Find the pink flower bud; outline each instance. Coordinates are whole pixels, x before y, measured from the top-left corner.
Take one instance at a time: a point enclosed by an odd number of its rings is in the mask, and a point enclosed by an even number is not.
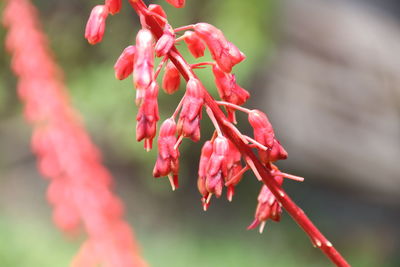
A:
[[[158,94],[158,86],[156,82],[152,82],[149,88],[145,91],[145,95],[139,109],[137,116],[137,120],[136,135],[137,141],[145,140],[144,142],[144,146],[147,151],[151,150],[152,146],[152,141],[156,134],[156,124],[159,119],[158,106],[157,98]]]
[[[272,162],[278,160],[286,159],[288,155],[284,148],[280,145],[279,141],[275,137],[274,130],[266,115],[262,112],[258,110],[252,110],[249,114],[248,120],[254,130],[254,137],[256,141],[268,147],[268,151],[260,150],[259,151],[260,158],[263,163],[267,163]]]
[[[226,158],[227,158],[229,150],[229,144],[228,139],[222,136],[218,136],[213,143],[213,150],[209,161],[207,165],[206,185],[206,189],[210,194],[215,194],[217,198],[221,196],[225,178],[226,178],[228,173],[227,162]]]
[[[105,3],[105,4],[109,9],[109,13],[113,15],[117,13],[121,10],[122,2],[122,0],[106,0]]]
[[[220,68],[225,72],[231,72],[233,66],[239,63],[245,59],[245,55],[235,46],[227,40],[221,31],[215,27],[209,24],[205,23],[198,23],[193,26],[195,31],[198,35],[207,45],[211,53],[212,57],[217,63]]]
[[[163,122],[161,126],[158,141],[158,155],[156,163],[153,172],[153,176],[157,177],[164,176],[168,176],[170,173],[177,177],[179,169],[179,151],[176,149],[174,147],[177,141],[176,135],[176,125],[174,120],[171,118]]]
[[[253,110],[249,113],[248,118],[249,122],[252,127],[253,127],[254,131],[254,136],[255,140],[268,147],[268,148],[272,148],[273,143],[275,136],[273,128],[266,115],[262,112],[258,110]]]
[[[173,63],[169,61],[167,65],[166,65],[164,74],[162,82],[162,87],[166,93],[171,94],[172,94],[178,90],[180,85],[180,73]]]
[[[165,12],[161,6],[156,4],[151,4],[148,6],[148,10],[152,12],[157,14],[163,18],[167,19],[167,16]],[[158,22],[161,27],[164,27],[166,23],[165,21],[155,16],[154,17],[157,22]]]
[[[176,8],[181,8],[185,6],[185,0],[166,0],[166,2],[167,2]]]
[[[153,79],[154,54],[153,41],[153,36],[151,32],[147,29],[141,29],[138,33],[136,39],[136,50],[134,62],[134,83],[137,90],[145,90],[149,86]],[[143,95],[145,93],[138,93]]]
[[[157,57],[160,57],[166,55],[170,50],[174,44],[175,40],[175,36],[174,32],[172,28],[169,24],[166,24],[164,30],[163,34],[156,43],[155,50]]]
[[[186,137],[190,137],[193,141],[197,142],[200,138],[200,124],[202,108],[204,102],[203,95],[203,89],[201,84],[196,78],[192,78],[188,81],[187,85],[179,120],[178,123],[178,131],[179,135]]]
[[[107,6],[103,5],[96,5],[92,10],[86,26],[85,33],[85,37],[88,41],[89,43],[93,45],[97,43],[101,42],[102,39],[104,34],[105,28],[105,24],[107,16],[109,11]]]
[[[74,207],[67,202],[67,203],[64,203],[56,205],[53,214],[53,219],[55,223],[58,227],[64,231],[71,233],[75,232],[79,226],[80,222],[80,218],[79,213]]]
[[[276,221],[280,221],[282,211],[281,206],[278,202],[275,197],[265,184],[263,185],[260,192],[258,196],[258,203],[255,214],[255,218],[253,222],[249,225],[247,229],[253,229],[257,227],[261,222],[260,228],[260,232],[262,232],[266,221],[269,219]],[[281,176],[274,176],[278,184],[282,186],[283,179]]]
[[[287,159],[288,155],[287,151],[286,151],[277,139],[274,139],[274,142],[272,147],[271,150],[266,151],[267,153],[267,157],[269,161],[274,162],[274,161]],[[261,155],[260,156],[261,158]]]
[[[208,142],[205,142],[202,148],[201,153],[198,172],[198,179],[197,183],[198,189],[201,195],[206,198],[208,194],[208,192],[206,188],[206,184],[207,166],[211,156],[213,150],[213,146],[211,141],[206,141]]]
[[[186,31],[184,35],[185,37],[185,39],[184,40],[187,45],[189,50],[194,57],[197,58],[204,56],[205,46],[205,45],[195,32],[190,31]]]
[[[229,184],[227,190],[227,198],[230,202],[231,201],[234,194],[234,187],[239,183],[242,178],[243,175],[241,163],[241,154],[234,144],[230,141],[229,142],[229,151],[228,151],[226,160],[227,164],[227,175],[225,178],[225,185]]]
[[[114,66],[115,74],[115,75],[118,80],[122,80],[126,78],[132,73],[134,64],[134,58],[136,49],[135,46],[128,46],[128,47],[124,49],[124,50],[118,59]]]
[[[236,83],[236,79],[234,74],[224,72],[217,66],[219,65],[214,65],[212,69],[214,74],[215,80],[216,85],[220,96],[222,100],[238,105],[242,105],[246,102],[250,95],[246,90],[241,87]],[[234,110],[227,107],[228,114],[228,118],[229,117],[231,121],[235,121]]]

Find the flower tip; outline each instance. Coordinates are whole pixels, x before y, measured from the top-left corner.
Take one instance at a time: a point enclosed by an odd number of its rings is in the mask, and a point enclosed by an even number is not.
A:
[[[228,186],[227,191],[227,200],[230,202],[232,202],[234,194],[234,187],[232,186]]]
[[[150,152],[152,149],[152,139],[146,138],[144,141],[144,148],[146,152]]]
[[[256,228],[260,223],[258,220],[259,219],[254,219],[252,223],[247,227],[247,230],[251,230]]]
[[[264,221],[260,223],[259,232],[261,235],[263,233],[266,223],[266,221]]]
[[[174,191],[179,187],[178,182],[178,176],[176,175],[168,175],[168,177],[172,190],[173,191]]]

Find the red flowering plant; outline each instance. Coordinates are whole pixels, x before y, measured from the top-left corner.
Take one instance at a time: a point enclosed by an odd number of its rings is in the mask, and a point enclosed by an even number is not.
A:
[[[162,85],[163,89],[170,95],[178,89],[181,75],[186,81],[186,91],[173,115],[162,124],[158,139],[158,155],[153,173],[154,177],[167,176],[173,189],[178,188],[179,148],[183,138],[189,138],[196,142],[200,140],[200,124],[204,107],[215,128],[215,132],[209,141],[205,142],[201,152],[198,174],[198,188],[201,195],[202,205],[205,210],[209,207],[212,196],[219,198],[226,186],[228,200],[232,200],[234,190],[247,170],[252,170],[258,180],[262,182],[255,218],[248,228],[252,229],[260,225],[260,233],[268,219],[279,221],[283,207],[310,237],[314,246],[320,248],[337,266],[350,266],[327,239],[319,231],[300,208],[291,199],[282,188],[284,177],[302,182],[303,178],[281,172],[274,163],[287,158],[288,154],[274,134],[273,128],[266,115],[261,111],[248,109],[242,106],[251,94],[236,83],[235,75],[231,73],[234,66],[247,58],[236,46],[227,40],[222,31],[207,23],[199,23],[175,28],[170,25],[165,12],[161,6],[153,4],[146,6],[142,0],[129,0],[130,4],[139,16],[142,28],[137,34],[134,55],[123,52],[114,67],[117,78],[126,78],[132,71],[136,95],[136,103],[139,109],[137,119],[136,135],[138,141],[144,140],[145,150],[151,149],[153,140],[156,135],[156,125],[159,118],[157,106],[158,85],[156,79],[166,64]],[[110,10],[113,5],[120,7],[119,1],[106,1],[105,4],[94,8],[88,20],[85,36],[91,44],[99,42],[103,38],[105,14],[100,16],[96,10]],[[221,101],[217,101],[212,97],[195,74],[195,69],[210,64]],[[194,58],[203,57],[206,47],[210,53],[213,61],[194,64],[190,64],[182,57],[175,44],[181,41],[185,42]],[[247,112],[249,122],[255,132],[253,137],[246,136],[236,128],[235,111]],[[185,6],[184,0],[166,0],[177,9]],[[154,70],[153,66],[155,57],[161,57],[161,62]],[[179,37],[175,36],[182,31],[186,31]],[[120,62],[130,62],[129,66]],[[222,111],[222,107],[226,110],[226,114]]]
[[[276,136],[267,116],[261,111],[242,107],[250,96],[249,92],[237,84],[235,76],[232,72],[233,67],[247,58],[236,46],[227,40],[222,31],[207,23],[199,23],[175,28],[171,26],[162,7],[154,4],[148,6],[141,0],[127,0],[140,18],[141,28],[137,34],[135,43],[125,48],[114,65],[116,79],[123,80],[133,74],[133,83],[136,90],[136,103],[138,107],[136,133],[137,141],[143,141],[145,150],[151,150],[157,134],[157,125],[159,120],[158,101],[159,87],[157,80],[163,69],[162,88],[168,95],[178,91],[181,78],[186,81],[185,93],[172,116],[162,123],[157,138],[158,155],[153,171],[154,177],[168,177],[173,190],[179,187],[179,148],[184,138],[188,138],[197,143],[200,139],[203,108],[215,127],[215,132],[203,146],[200,157],[197,184],[204,210],[208,209],[213,196],[220,199],[225,187],[227,199],[231,202],[236,187],[240,182],[245,172],[251,170],[259,181],[261,189],[253,222],[248,226],[249,230],[258,227],[261,233],[267,220],[279,221],[283,210],[287,211],[311,239],[314,246],[319,248],[336,266],[350,266],[340,254],[282,188],[284,179],[303,181],[302,177],[281,172],[274,162],[286,159],[288,155]],[[28,0],[7,0],[3,23],[9,30],[5,46],[12,55],[12,67],[19,79],[18,92],[25,105],[25,116],[34,125],[33,148],[39,159],[39,169],[51,181],[48,191],[49,202],[54,206],[54,220],[61,229],[73,232],[80,227],[86,231],[88,237],[72,266],[144,266],[129,228],[123,219],[122,204],[112,191],[110,174],[100,163],[100,154],[90,141],[69,102],[60,77],[60,72],[49,54],[45,39],[39,28],[34,9]],[[105,0],[104,4],[94,6],[86,26],[85,37],[91,45],[101,42],[105,32],[107,18],[119,12],[122,7],[122,0]],[[205,66],[211,67],[220,100],[215,100],[196,75],[195,70]],[[184,41],[194,58],[202,58],[207,48],[214,61],[189,64],[174,45]],[[235,112],[244,112],[253,131],[253,137],[242,134],[237,126]],[[166,0],[177,9],[185,6],[185,0]],[[160,64],[154,68],[155,57],[161,58]]]

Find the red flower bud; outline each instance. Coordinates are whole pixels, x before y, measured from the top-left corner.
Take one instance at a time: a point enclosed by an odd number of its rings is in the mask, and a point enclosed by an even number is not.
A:
[[[208,162],[209,162],[213,149],[213,145],[211,141],[206,141],[208,142],[205,142],[202,148],[201,153],[198,172],[198,178],[197,185],[200,193],[203,197],[207,197],[208,193],[207,189],[206,188],[206,179]]]
[[[178,123],[178,131],[179,135],[186,137],[190,137],[193,141],[197,142],[200,138],[200,123],[202,108],[204,102],[203,95],[203,89],[200,82],[196,78],[191,78],[187,84],[186,91],[183,102]]]
[[[158,86],[156,82],[152,82],[149,88],[145,91],[145,95],[139,109],[137,116],[137,120],[136,135],[137,141],[145,140],[144,142],[144,146],[147,151],[151,150],[152,146],[152,141],[156,134],[156,124],[159,119],[158,106],[157,98],[158,94]]]
[[[254,130],[254,136],[255,140],[271,149],[272,147],[275,136],[273,128],[266,115],[262,112],[258,110],[253,110],[249,113],[248,118],[249,122],[253,128]]]
[[[173,119],[171,118],[163,122],[161,126],[159,135],[158,140],[158,156],[156,164],[152,174],[156,177],[166,176],[170,173],[176,174],[178,173],[179,165],[178,159],[179,155],[179,151],[176,149],[174,147],[177,141],[176,135],[176,125]]]
[[[134,58],[136,49],[135,46],[128,46],[128,47],[124,49],[124,50],[118,59],[114,66],[115,74],[116,78],[120,80],[122,80],[126,78],[132,73],[134,64]]]
[[[218,197],[220,197],[222,193],[223,185],[228,173],[227,161],[226,159],[228,155],[229,149],[229,144],[228,139],[222,136],[218,136],[213,143],[213,150],[209,161],[207,165],[206,185],[206,189],[209,193],[214,194]]]
[[[175,36],[174,32],[172,28],[169,24],[166,24],[164,30],[163,34],[156,43],[155,50],[157,57],[160,57],[166,55],[170,50],[174,44],[175,40]]]
[[[228,187],[227,194],[227,198],[230,202],[231,201],[234,194],[234,186],[236,186],[241,179],[243,175],[241,163],[241,153],[231,141],[229,141],[229,151],[228,151],[226,160],[227,164],[227,175],[225,178],[225,184],[229,182],[230,182],[230,185],[226,186]]]
[[[246,102],[250,95],[246,90],[241,87],[236,83],[236,79],[234,74],[224,72],[217,66],[219,65],[214,65],[212,69],[214,74],[216,86],[217,86],[219,94],[222,100],[238,105],[242,105]],[[227,108],[228,113],[228,117],[229,117],[231,121],[235,121],[234,110],[230,108]]]
[[[185,39],[184,40],[187,45],[189,50],[194,57],[197,58],[204,56],[204,52],[206,47],[202,40],[198,36],[195,32],[190,31],[186,31],[184,35],[185,37]]]
[[[153,79],[154,54],[153,41],[153,36],[151,32],[147,29],[141,29],[138,33],[136,39],[136,50],[134,62],[134,82],[135,86],[138,91],[142,90],[144,91],[149,86]],[[142,98],[144,94],[143,92],[138,92],[139,95],[142,95],[138,98]]]
[[[265,184],[263,185],[260,192],[258,196],[258,203],[255,214],[255,218],[253,222],[249,225],[247,229],[253,229],[257,227],[261,222],[260,228],[260,232],[262,232],[266,222],[269,218],[275,221],[280,221],[282,211],[281,206],[278,202],[275,197]],[[274,176],[279,185],[282,185],[283,179],[281,176]]]
[[[195,31],[198,35],[207,45],[211,53],[212,57],[217,63],[220,68],[225,72],[231,72],[233,66],[239,63],[245,59],[245,55],[235,46],[227,40],[221,31],[215,27],[209,24],[205,23],[198,23],[193,26]]]
[[[71,233],[75,232],[79,226],[80,222],[80,215],[77,209],[67,202],[56,205],[53,214],[53,218],[54,222],[58,227],[64,231]]]
[[[185,0],[166,0],[166,2],[167,2],[176,8],[181,8],[185,6]]]
[[[288,155],[287,151],[286,151],[277,139],[274,139],[274,142],[272,147],[271,150],[266,151],[267,153],[267,158],[270,160],[268,161],[274,162],[274,161],[287,159]],[[261,155],[260,156],[261,158]]]
[[[159,15],[160,16],[166,19],[167,17],[166,13],[165,12],[161,6],[156,4],[151,4],[148,6],[148,10]],[[166,23],[165,21],[155,16],[154,17],[157,22],[158,22],[161,27],[164,27]]]
[[[121,10],[122,2],[122,0],[106,0],[105,3],[105,4],[109,9],[109,13],[113,15],[117,13]]]
[[[274,161],[286,159],[288,155],[285,149],[281,146],[279,141],[275,137],[274,131],[271,124],[268,119],[266,115],[262,112],[258,110],[252,110],[249,114],[248,118],[250,123],[254,130],[254,137],[256,141],[268,147],[267,151],[263,150],[259,150],[260,160],[265,163],[273,162]]]
[[[172,62],[168,62],[168,64],[166,65],[164,74],[162,82],[162,87],[166,93],[171,94],[172,94],[178,90],[180,85],[180,73],[179,71]]]
[[[88,41],[89,43],[93,45],[97,43],[101,42],[102,39],[104,34],[105,28],[105,24],[107,16],[109,11],[107,6],[103,5],[96,5],[92,10],[87,23],[85,31],[85,37]]]

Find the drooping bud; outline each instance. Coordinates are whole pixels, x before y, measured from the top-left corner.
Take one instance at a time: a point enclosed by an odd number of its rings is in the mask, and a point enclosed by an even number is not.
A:
[[[268,148],[272,148],[273,143],[275,136],[273,128],[266,115],[262,112],[258,110],[253,110],[249,113],[248,118],[249,122],[252,127],[253,127],[254,131],[254,136],[255,140],[268,147]]]
[[[160,16],[161,17],[166,19],[167,17],[166,13],[165,12],[161,6],[156,4],[150,4],[148,7],[148,9],[149,11],[154,13]],[[163,20],[160,18],[156,16],[154,16],[155,20],[158,22],[161,27],[164,27],[166,23],[165,20]]]
[[[211,194],[215,194],[217,198],[221,196],[224,184],[224,180],[225,180],[228,174],[227,161],[226,159],[229,151],[229,144],[228,139],[222,136],[218,136],[213,143],[213,150],[209,161],[207,165],[206,186],[206,190]]]
[[[241,160],[241,153],[231,141],[229,141],[229,151],[228,151],[226,160],[227,162],[227,175],[225,178],[225,184],[230,183],[227,187],[227,198],[230,202],[231,201],[234,194],[234,188],[238,183],[241,179],[243,175],[242,171]]]
[[[124,49],[124,50],[114,65],[115,75],[117,79],[122,80],[126,78],[133,72],[134,62],[135,53],[136,49],[135,46],[128,46],[128,47]]]
[[[176,125],[174,120],[171,118],[163,122],[161,126],[158,141],[158,155],[157,160],[155,166],[153,170],[153,177],[169,176],[173,190],[178,187],[179,158],[179,152],[175,145],[177,141],[176,134]]]
[[[206,184],[207,168],[213,149],[213,145],[211,141],[206,141],[208,142],[205,142],[202,148],[201,153],[198,172],[198,179],[197,183],[198,189],[200,193],[203,197],[207,198],[208,192],[206,188]]]
[[[253,229],[260,225],[260,229],[259,230],[262,234],[265,224],[265,222],[269,219],[276,221],[280,221],[282,210],[280,203],[276,199],[275,197],[265,184],[263,185],[257,199],[258,203],[255,214],[255,218],[253,222],[249,225],[247,229]],[[283,179],[281,176],[275,176],[275,179],[279,185],[282,185]]]
[[[133,69],[134,77],[134,83],[137,90],[137,99],[139,103],[141,98],[142,99],[145,93],[144,92],[153,80],[154,53],[153,42],[153,36],[151,32],[147,29],[141,29],[138,33],[136,39],[136,50],[134,62],[134,71]]]
[[[184,137],[188,137],[197,142],[200,138],[200,124],[202,108],[204,101],[203,89],[201,83],[196,78],[190,78],[187,84],[186,91],[183,102],[178,123],[178,134]]]
[[[225,72],[231,72],[233,66],[239,63],[245,59],[245,55],[234,45],[228,41],[220,30],[213,26],[207,23],[198,23],[194,25],[194,29],[197,34],[207,45],[211,53],[212,57],[217,63],[220,68]]]
[[[172,94],[178,90],[180,85],[180,73],[173,63],[172,62],[168,62],[165,68],[164,77],[163,75],[162,83],[162,87],[166,93],[171,94]]]
[[[246,102],[250,95],[246,90],[239,86],[236,82],[236,78],[234,74],[224,72],[217,65],[213,65],[212,69],[215,78],[215,82],[221,99],[230,103],[237,105],[242,105]],[[228,116],[231,121],[236,121],[235,119],[234,110],[230,108],[227,108]]]
[[[282,160],[287,159],[288,155],[287,151],[286,151],[277,139],[274,139],[274,142],[272,147],[271,150],[268,150],[268,157],[269,161],[274,162],[278,160]]]
[[[158,58],[159,57],[166,55],[170,50],[174,44],[175,40],[175,36],[174,32],[172,28],[169,24],[166,24],[164,28],[164,30],[163,34],[157,42],[155,47],[155,51]]]
[[[190,31],[186,31],[184,35],[185,36],[184,40],[187,45],[189,50],[194,57],[197,58],[204,56],[204,52],[206,47],[202,40],[198,36],[195,32]]]
[[[122,0],[106,0],[105,3],[105,4],[108,8],[109,9],[109,13],[113,15],[117,13],[121,10],[122,2]]]
[[[183,8],[185,5],[185,0],[166,0],[166,2],[167,2],[176,8]]]
[[[103,5],[96,5],[92,10],[87,23],[86,26],[85,33],[85,37],[88,41],[89,43],[93,45],[99,43],[102,39],[104,34],[105,28],[106,19],[108,15],[109,11],[107,6]]]
[[[145,95],[139,109],[137,116],[136,137],[137,141],[140,141],[144,139],[144,146],[147,151],[150,151],[152,147],[152,141],[156,134],[156,124],[159,119],[158,106],[157,95],[158,97],[158,86],[156,82],[152,82],[148,89],[145,91]]]
[[[254,136],[255,140],[265,146],[269,149],[267,151],[263,150],[259,150],[259,153],[261,161],[266,164],[274,161],[279,160],[286,159],[288,155],[284,148],[280,144],[280,143],[275,137],[274,131],[272,126],[267,117],[264,113],[258,110],[252,110],[249,114],[248,119],[250,123],[254,130]]]

